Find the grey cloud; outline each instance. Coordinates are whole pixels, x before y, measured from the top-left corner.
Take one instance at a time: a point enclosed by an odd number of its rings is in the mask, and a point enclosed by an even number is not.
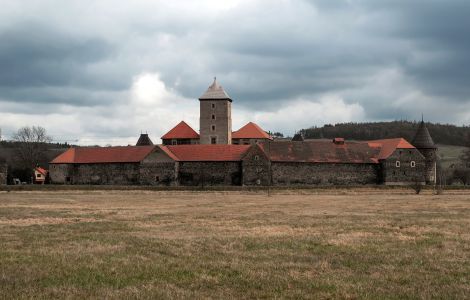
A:
[[[364,107],[367,120],[412,118],[424,110],[440,121],[451,121],[470,99],[470,59],[468,55],[470,51],[470,20],[466,15],[470,8],[469,1],[423,1],[378,1],[374,0],[342,1],[319,0],[311,1],[273,1],[261,0],[243,3],[233,9],[208,17],[198,11],[190,12],[167,6],[151,15],[132,6],[128,15],[119,15],[95,31],[87,30],[79,33],[68,26],[47,20],[47,10],[39,23],[18,22],[0,28],[0,98],[10,101],[69,104],[79,106],[106,105],[124,99],[134,76],[144,72],[157,72],[166,85],[186,97],[195,99],[203,93],[215,74],[239,106],[255,110],[274,110],[298,98],[317,100],[324,94],[338,94],[348,103],[358,103]],[[402,78],[393,86],[380,86],[373,79],[388,69],[398,69]],[[394,104],[402,97],[412,95],[422,91],[427,102],[423,105],[422,99],[403,107]],[[99,25],[95,16],[84,16],[78,27],[88,28]],[[450,103],[447,117],[431,111],[438,111],[442,102]],[[67,2],[56,2],[66,7]]]

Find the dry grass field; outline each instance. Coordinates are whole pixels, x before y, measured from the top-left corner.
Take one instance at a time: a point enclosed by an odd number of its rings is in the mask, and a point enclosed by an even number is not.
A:
[[[120,191],[0,192],[0,298],[276,298],[406,298],[410,299],[437,298],[470,298],[470,196],[468,191],[452,191],[436,196],[427,191],[422,195],[413,195],[412,190],[361,190],[342,190],[276,191],[269,197],[263,192],[180,192]]]

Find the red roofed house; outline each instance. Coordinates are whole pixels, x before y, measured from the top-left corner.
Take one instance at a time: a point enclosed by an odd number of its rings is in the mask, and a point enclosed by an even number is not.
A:
[[[40,167],[36,167],[34,170],[34,178],[33,183],[36,184],[44,184],[46,180],[48,172],[48,171]]]
[[[232,144],[242,144],[247,145],[265,141],[272,140],[272,137],[268,134],[256,124],[251,121],[237,131],[232,133]]]
[[[181,120],[181,122],[164,135],[161,137],[163,145],[178,145],[195,144],[199,144],[199,134],[193,129],[185,122]]]

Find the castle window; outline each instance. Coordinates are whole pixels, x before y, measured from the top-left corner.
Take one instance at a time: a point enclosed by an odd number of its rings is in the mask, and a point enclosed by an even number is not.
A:
[[[216,130],[216,126],[214,125],[212,125],[211,128],[212,131],[215,131]]]
[[[211,137],[211,144],[216,144],[217,142],[217,138],[215,137]]]
[[[215,103],[212,103],[211,105],[212,109],[215,109]]]
[[[211,120],[215,120],[215,114],[212,114],[211,118],[213,119]]]
[[[159,176],[155,176],[155,182],[159,182],[160,180]]]
[[[400,161],[396,161],[395,165],[398,169],[400,166]]]
[[[411,161],[410,165],[413,169],[416,165],[415,161]]]
[[[257,155],[255,155],[254,158],[254,160],[259,160],[259,156]]]

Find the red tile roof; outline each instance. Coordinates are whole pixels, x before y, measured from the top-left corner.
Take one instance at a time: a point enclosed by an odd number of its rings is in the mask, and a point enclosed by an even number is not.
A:
[[[142,161],[147,155],[151,153],[155,146],[122,146],[118,147],[83,147],[71,148],[54,159],[50,164],[57,164],[68,163],[72,164],[101,163],[133,163]]]
[[[178,145],[166,146],[170,152],[174,154],[179,161],[240,161],[243,155],[250,147],[250,145],[214,145],[210,144],[206,145],[196,144],[198,145]]]
[[[357,142],[346,142],[343,144],[336,144],[330,140],[319,140],[315,141],[294,142],[290,141],[270,142],[265,142],[260,145],[266,154],[270,157],[271,161],[284,162],[299,162],[322,163],[378,163],[376,157],[379,152],[379,148],[370,147],[367,143]]]
[[[378,159],[385,159],[389,157],[396,149],[415,149],[415,147],[409,143],[409,142],[402,138],[396,138],[394,139],[386,139],[369,141],[367,142],[370,147],[373,147],[381,149],[380,150],[379,154],[377,156]]]
[[[252,122],[249,122],[244,126],[237,131],[233,132],[232,134],[232,138],[239,139],[248,139],[252,138],[263,139],[272,139],[272,137],[268,134],[260,127],[256,124]]]
[[[41,167],[36,167],[35,170],[36,171],[40,173],[45,176],[46,176],[48,171]]]
[[[190,127],[186,122],[182,121],[160,138],[163,139],[197,139],[199,138],[199,134]]]

